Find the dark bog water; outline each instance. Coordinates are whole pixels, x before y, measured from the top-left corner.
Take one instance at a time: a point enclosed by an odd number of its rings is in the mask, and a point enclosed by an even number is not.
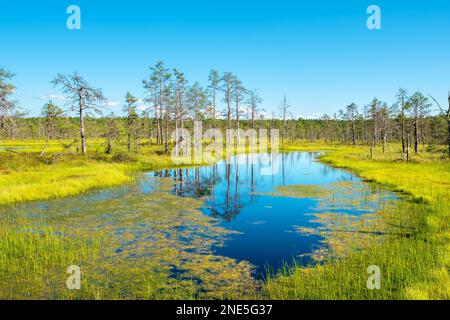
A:
[[[353,174],[343,170],[332,168],[315,160],[317,153],[293,152],[272,156],[271,165],[266,165],[267,155],[243,155],[232,158],[228,163],[222,162],[209,166],[185,169],[173,169],[147,173],[137,183],[119,188],[92,192],[76,197],[23,204],[17,206],[29,216],[45,223],[65,226],[86,232],[102,230],[118,241],[111,241],[112,252],[123,257],[140,257],[171,267],[174,271],[186,269],[197,270],[188,259],[195,256],[195,261],[201,261],[203,255],[212,255],[248,261],[254,266],[254,274],[259,278],[267,269],[276,270],[285,262],[292,263],[294,259],[305,266],[322,255],[321,249],[328,248],[333,254],[347,241],[362,242],[368,239],[352,236],[369,233],[360,231],[365,227],[357,218],[363,216],[372,219],[375,212],[396,196],[362,181]],[[202,214],[188,211],[199,204]],[[330,241],[336,234],[340,241]]]

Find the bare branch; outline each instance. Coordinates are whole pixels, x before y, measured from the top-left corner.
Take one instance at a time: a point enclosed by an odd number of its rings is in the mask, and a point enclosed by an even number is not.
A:
[[[448,116],[448,114],[450,110],[450,107],[448,112],[447,110],[447,114],[444,110],[439,103],[433,96],[429,95],[428,95],[435,103],[439,108],[442,113],[443,116]]]

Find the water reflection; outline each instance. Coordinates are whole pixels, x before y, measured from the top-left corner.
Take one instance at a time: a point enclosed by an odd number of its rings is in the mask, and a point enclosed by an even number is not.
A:
[[[170,178],[174,180],[172,194],[182,197],[191,197],[204,200],[201,210],[206,214],[219,219],[221,226],[239,232],[223,247],[214,248],[216,253],[240,260],[247,260],[254,264],[259,274],[264,273],[266,268],[277,269],[285,262],[291,262],[294,258],[298,263],[307,264],[313,262],[312,257],[326,242],[322,233],[311,233],[307,235],[297,230],[315,228],[322,222],[318,219],[313,219],[312,214],[332,212],[358,216],[374,213],[387,202],[395,198],[392,194],[362,182],[350,172],[333,168],[316,161],[317,153],[294,152],[276,155],[273,159],[272,167],[277,168],[272,175],[260,175],[266,155],[240,155],[233,158],[228,162],[224,161],[211,166],[196,168],[165,170],[148,174],[153,177]],[[321,187],[322,193],[305,193],[304,189],[295,188],[290,191],[289,186]],[[280,193],[279,186],[288,188]]]
[[[253,264],[256,276],[261,276],[267,268],[275,271],[285,263],[294,261],[304,265],[316,262],[315,257],[324,256],[323,249],[328,248],[328,252],[341,254],[349,242],[360,244],[372,241],[371,235],[378,235],[367,222],[366,216],[375,221],[377,211],[396,198],[393,194],[365,183],[348,171],[333,168],[316,161],[317,153],[294,152],[275,155],[240,155],[214,165],[194,168],[170,169],[147,173],[137,183],[117,188],[92,192],[75,197],[21,204],[16,207],[38,222],[89,234],[99,231],[111,238],[108,243],[110,255],[104,261],[121,259],[125,265],[132,259],[140,259],[158,266],[185,272],[198,278],[206,279],[213,270],[226,277],[231,269],[240,271],[233,274],[249,285],[250,267],[246,261]],[[271,175],[260,174],[268,168]],[[355,237],[356,233],[368,236]]]

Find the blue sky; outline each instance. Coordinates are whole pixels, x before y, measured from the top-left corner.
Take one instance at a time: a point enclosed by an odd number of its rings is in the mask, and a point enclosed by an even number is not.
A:
[[[2,1],[0,13],[0,65],[16,74],[17,96],[23,108],[36,115],[48,97],[60,94],[48,83],[58,72],[67,73],[78,71],[94,86],[102,88],[110,101],[112,111],[119,113],[127,90],[139,97],[143,97],[142,80],[149,75],[148,67],[161,58],[169,66],[183,70],[190,82],[199,81],[206,86],[208,73],[211,68],[235,73],[248,88],[258,88],[264,100],[263,107],[269,110],[277,110],[283,95],[287,94],[293,115],[311,116],[325,113],[332,114],[352,101],[361,106],[367,103],[375,96],[388,102],[392,101],[399,87],[434,95],[444,104],[450,84],[450,0],[403,0],[279,1],[162,1],[44,0],[38,1]],[[66,8],[73,3],[81,8],[82,30],[70,30],[66,28]],[[371,30],[366,27],[367,7],[372,4],[379,5],[382,15],[382,30]]]

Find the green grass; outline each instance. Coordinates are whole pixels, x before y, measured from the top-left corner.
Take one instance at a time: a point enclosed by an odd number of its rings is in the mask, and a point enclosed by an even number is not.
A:
[[[67,215],[65,211],[65,201],[72,205],[70,198],[60,200],[48,214],[34,207],[34,215],[18,206],[16,211],[0,207],[0,298],[5,299],[209,299],[243,298],[256,293],[254,281],[251,276],[249,264],[213,255],[211,245],[220,245],[230,231],[217,226],[216,220],[204,215],[199,209],[203,201],[190,198],[180,198],[166,191],[173,186],[169,180],[161,180],[158,190],[146,196],[130,193],[126,199],[99,199],[95,202],[77,203],[78,210]],[[66,286],[67,277],[66,268],[71,265],[80,266],[82,274],[81,290],[68,290]],[[176,276],[172,274],[173,266],[183,271],[182,275]],[[186,246],[186,237],[193,243]],[[124,249],[118,253],[117,248]]]
[[[0,298],[5,299],[172,299],[196,296],[198,289],[193,282],[170,279],[164,269],[144,263],[135,266],[129,261],[118,261],[113,264],[109,261],[105,262],[105,249],[108,248],[107,235],[98,233],[61,235],[62,228],[57,232],[47,226],[29,226],[7,230],[3,225],[0,231],[0,291]],[[66,281],[69,276],[67,272],[67,267],[72,265],[80,266],[82,274],[82,290],[69,290],[66,285]]]
[[[114,239],[101,232],[93,232],[85,227],[92,225],[92,220],[81,220],[82,229],[75,232],[61,221],[57,224],[25,218],[20,212],[11,217],[0,211],[0,297],[12,299],[32,298],[45,299],[159,299],[246,298],[293,299],[450,299],[450,161],[443,158],[440,151],[422,152],[409,163],[402,161],[398,145],[390,145],[384,155],[378,147],[370,160],[368,147],[335,145],[302,142],[283,146],[284,151],[310,151],[329,150],[321,156],[321,161],[356,172],[365,180],[379,183],[408,195],[394,206],[390,206],[380,211],[383,224],[375,226],[388,234],[360,250],[349,249],[344,255],[317,266],[307,267],[289,266],[279,273],[269,277],[264,284],[250,285],[251,290],[239,291],[242,269],[237,268],[231,261],[218,262],[200,255],[196,264],[189,266],[192,279],[175,279],[170,277],[167,269],[157,264],[144,264],[140,261],[117,260],[112,262],[106,259]],[[132,181],[138,172],[170,167],[175,165],[160,147],[146,144],[139,153],[128,155],[119,149],[113,155],[105,156],[102,152],[102,141],[90,141],[88,156],[77,155],[73,150],[52,164],[51,154],[62,151],[61,142],[52,142],[43,158],[37,157],[45,142],[27,141],[18,143],[14,141],[2,142],[1,147],[28,146],[15,153],[0,151],[0,204],[12,204],[23,201],[65,197],[94,189],[119,185]],[[73,264],[83,266],[85,285],[80,293],[65,289],[66,267]],[[378,265],[382,272],[382,290],[369,290],[365,287],[368,276],[366,270],[369,265]],[[168,207],[152,208],[151,212],[166,212],[171,217],[183,208],[196,206],[179,202],[184,200],[171,198],[163,203]],[[159,252],[164,259],[180,257],[180,251],[173,245],[173,251]],[[211,284],[206,292],[193,279],[199,277]],[[214,284],[231,283],[223,290],[214,290]],[[149,224],[159,222],[153,217],[144,216]],[[136,213],[143,206],[136,204]]]
[[[369,159],[369,153],[368,148],[362,147],[346,147],[338,149],[337,151],[328,153],[321,157],[322,161],[330,164],[336,167],[348,168],[359,174],[362,178],[368,181],[375,181],[382,184],[390,186],[397,191],[405,192],[413,196],[417,200],[423,200],[429,202],[437,201],[450,202],[450,160],[443,157],[441,153],[421,153],[413,158],[411,162],[400,161],[401,157],[400,146],[394,145],[389,147],[385,154],[382,154],[381,149],[377,149],[373,159]]]
[[[174,167],[182,164],[175,164],[169,155],[165,155],[161,146],[145,145],[139,152],[129,154],[122,148],[116,148],[114,153],[110,155],[104,155],[103,141],[99,140],[89,141],[89,153],[85,156],[78,154],[73,146],[62,156],[53,161],[53,155],[63,152],[62,142],[69,145],[69,141],[51,141],[46,153],[41,159],[38,156],[46,141],[3,141],[0,145],[7,148],[18,147],[29,147],[29,149],[17,149],[17,154],[5,151],[0,151],[0,204],[10,204],[23,201],[42,200],[76,195],[93,189],[111,187],[121,185],[132,181],[138,172]]]
[[[176,164],[170,155],[165,154],[162,146],[151,144],[146,140],[142,142],[143,145],[138,152],[128,153],[123,146],[114,146],[114,152],[108,156],[104,154],[104,141],[100,139],[88,140],[88,154],[84,156],[76,151],[78,144],[73,144],[70,148],[64,149],[63,145],[70,145],[72,141],[51,141],[43,157],[38,156],[44,147],[45,141],[22,141],[12,140],[0,142],[0,205],[16,203],[22,201],[43,200],[76,195],[94,189],[118,186],[132,181],[139,172],[149,171],[177,167],[186,167],[196,165],[202,165],[216,161],[213,155],[204,157],[201,163],[193,164],[192,159],[181,159]],[[1,147],[15,149],[14,153],[2,150]],[[242,153],[249,150],[236,148],[235,153]],[[64,155],[53,159],[53,155],[57,155],[64,151]],[[227,150],[223,150],[223,158]]]
[[[116,164],[100,163],[96,161],[88,160],[83,161],[77,160],[71,160],[54,166],[50,166],[40,163],[33,165],[28,168],[15,170],[7,169],[0,170],[0,203],[5,204],[23,201],[38,200],[74,195],[94,188],[115,186],[128,182],[132,179],[131,172],[133,168],[128,165],[120,164]],[[24,156],[19,156],[19,158],[11,161],[25,161]],[[2,158],[3,162],[12,160]]]
[[[398,145],[392,145],[384,155],[378,149],[373,159],[369,159],[369,151],[367,147],[333,147],[335,151],[324,154],[320,160],[334,166],[353,170],[366,180],[380,183],[409,195],[380,213],[385,225],[382,231],[390,233],[380,241],[375,241],[363,250],[351,250],[343,257],[329,261],[325,264],[308,268],[288,267],[278,274],[269,278],[265,287],[265,293],[269,299],[450,299],[450,187],[450,161],[443,158],[440,153],[423,153],[415,157],[411,163],[400,162],[401,156]],[[366,268],[371,265],[378,265],[382,273],[382,285],[380,290],[370,290],[365,287],[368,276]],[[297,146],[289,146],[293,151]]]

